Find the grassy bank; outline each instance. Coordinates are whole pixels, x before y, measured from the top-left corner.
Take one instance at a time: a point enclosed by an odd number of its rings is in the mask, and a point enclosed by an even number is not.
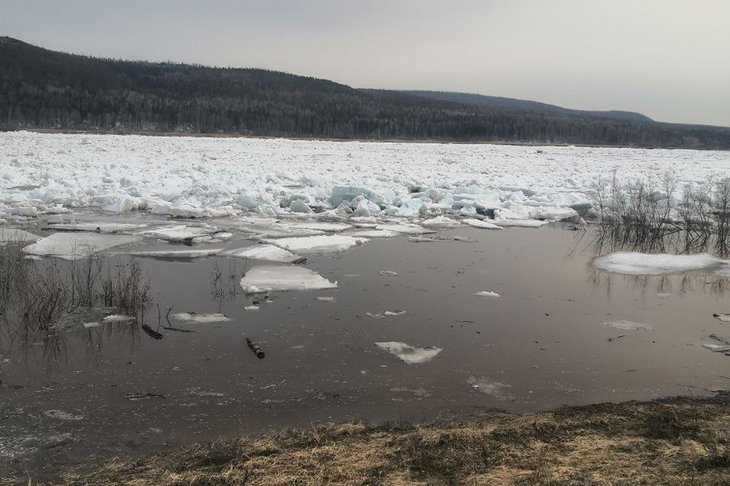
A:
[[[195,445],[162,455],[116,461],[63,473],[58,484],[69,485],[283,485],[594,485],[640,484],[727,485],[730,480],[730,394],[707,399],[678,398],[652,402],[595,405],[535,414],[515,415],[493,411],[469,422],[432,425],[393,424],[376,426],[354,423],[324,426],[301,431],[288,431],[252,439],[225,440]]]

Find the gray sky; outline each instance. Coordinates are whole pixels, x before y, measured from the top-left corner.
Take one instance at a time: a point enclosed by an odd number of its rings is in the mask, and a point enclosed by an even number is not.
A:
[[[167,60],[233,67],[259,67],[335,80],[356,87],[461,91],[534,100],[580,109],[618,109],[638,111],[661,121],[730,125],[730,0],[309,0],[0,0],[0,33],[55,50],[126,59]]]

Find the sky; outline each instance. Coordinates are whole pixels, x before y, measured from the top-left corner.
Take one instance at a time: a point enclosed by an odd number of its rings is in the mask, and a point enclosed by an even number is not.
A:
[[[730,126],[730,0],[296,0],[0,0],[0,34],[54,50],[121,59],[182,62],[231,67],[257,67],[328,79],[355,87],[457,91],[534,100],[576,109],[637,111],[660,121]]]

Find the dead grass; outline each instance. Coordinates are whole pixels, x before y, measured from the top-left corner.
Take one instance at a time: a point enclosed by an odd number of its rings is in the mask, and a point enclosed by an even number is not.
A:
[[[728,485],[730,477],[730,396],[726,394],[710,399],[680,398],[654,402],[597,405],[536,414],[514,415],[493,411],[472,422],[431,425],[389,424],[377,426],[356,423],[322,426],[302,431],[292,430],[255,439],[225,440],[195,445],[164,455],[115,461],[62,473],[59,485],[320,485],[424,485],[700,485]]]

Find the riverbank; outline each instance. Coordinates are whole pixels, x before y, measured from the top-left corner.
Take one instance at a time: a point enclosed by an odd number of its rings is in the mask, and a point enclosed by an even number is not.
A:
[[[724,393],[712,398],[676,398],[646,402],[608,403],[529,414],[511,414],[495,411],[482,413],[468,422],[424,425],[402,424],[368,425],[360,423],[347,423],[267,434],[257,437],[197,444],[164,454],[122,459],[62,472],[56,485],[118,485],[243,484],[250,485],[435,485],[458,484],[500,485],[575,484],[692,484],[715,485],[726,484],[730,462],[730,394]]]

